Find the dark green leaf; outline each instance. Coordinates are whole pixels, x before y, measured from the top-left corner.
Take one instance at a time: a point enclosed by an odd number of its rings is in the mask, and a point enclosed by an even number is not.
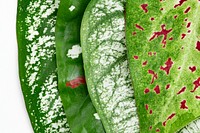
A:
[[[56,63],[55,50],[55,28],[56,14],[59,3],[59,1],[54,0],[50,1],[42,0],[19,0],[18,3],[17,26],[18,49],[19,51],[19,69],[21,85],[25,100],[28,113],[35,133],[66,133],[70,132],[65,114],[62,105],[58,92],[57,85]]]
[[[103,127],[101,121],[97,118],[98,116],[89,96],[84,76],[83,64],[82,59],[82,51],[80,45],[80,29],[82,17],[85,9],[89,1],[90,0],[61,0],[58,12],[56,26],[56,53],[57,57],[58,75],[58,85],[60,92],[60,94],[68,120],[70,128],[74,133],[103,133],[105,132]]]

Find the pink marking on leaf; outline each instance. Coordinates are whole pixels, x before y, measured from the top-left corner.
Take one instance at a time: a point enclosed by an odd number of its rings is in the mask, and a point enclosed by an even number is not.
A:
[[[191,26],[191,22],[190,21],[187,25],[187,29],[188,28]]]
[[[146,61],[141,64],[144,66],[146,66],[148,62],[149,61]]]
[[[149,130],[152,130],[152,126],[151,127],[150,125]]]
[[[186,36],[186,34],[182,34],[181,40],[182,38],[183,40]]]
[[[173,30],[171,29],[167,30],[165,29],[165,25],[161,25],[162,30],[158,32],[154,32],[153,35],[149,40],[150,41],[154,40],[155,38],[159,38],[158,37],[163,35],[164,36],[162,42],[163,45],[164,43],[163,47],[167,46],[166,45],[166,42],[168,34]]]
[[[155,20],[153,17],[149,19],[152,21]]]
[[[143,9],[146,14],[148,11],[147,6],[148,8],[148,4],[143,4],[141,5],[142,11]]]
[[[134,25],[136,26],[136,28],[143,31],[145,29],[143,27],[138,24]]]
[[[175,118],[173,117],[177,114],[173,113],[167,118],[167,120],[163,122],[163,126],[166,126],[167,121],[171,120],[173,118]]]
[[[157,72],[156,74],[153,70],[148,70],[148,73],[152,75],[152,79],[150,84],[153,84],[156,78],[157,80],[158,78]]]
[[[151,56],[152,56],[152,52],[148,52],[148,55]]]
[[[197,41],[196,46],[196,48],[199,52],[200,50],[200,41]]]
[[[133,56],[134,59],[137,60],[140,58],[137,56]]]
[[[168,75],[173,64],[173,62],[171,58],[168,58],[168,59],[165,63],[166,66],[165,67],[161,66],[160,69],[166,72],[167,76]]]
[[[184,92],[185,92],[186,88],[187,87],[183,87],[177,94],[178,95]]]
[[[180,0],[178,5],[177,3],[174,7],[175,8],[179,7],[177,6],[182,6],[183,3],[187,1],[188,0]]]
[[[196,70],[196,66],[193,66],[191,67],[188,68],[192,71],[190,72],[195,72]]]
[[[78,87],[82,84],[86,84],[86,82],[85,77],[77,77],[77,78],[67,82],[66,85],[67,87],[71,87],[73,89]]]
[[[152,114],[154,112],[151,110],[150,109],[149,114]]]
[[[156,94],[160,94],[160,88],[158,84],[154,89],[154,90]]]
[[[170,88],[170,84],[167,84],[166,86],[166,90],[168,90]]]
[[[186,100],[182,100],[184,101],[181,101],[180,109],[188,109],[188,108],[186,104]]]
[[[200,96],[195,96],[196,99],[200,100]]]
[[[157,127],[156,132],[160,132],[160,129],[158,128]]]
[[[198,87],[200,87],[200,76],[198,79],[193,82],[194,86],[195,86],[193,90],[189,91],[191,92],[195,92]]]
[[[146,88],[144,91],[145,95],[146,94],[150,92],[149,88]]]
[[[191,7],[189,7],[183,12],[186,14],[190,11]]]
[[[149,108],[148,104],[146,104],[145,107],[146,110],[150,109]]]
[[[134,36],[138,33],[135,32],[133,32],[132,35]]]

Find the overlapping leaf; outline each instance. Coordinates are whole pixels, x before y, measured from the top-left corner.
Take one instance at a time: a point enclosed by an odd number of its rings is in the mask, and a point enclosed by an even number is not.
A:
[[[83,18],[82,26],[81,31],[81,43],[83,51],[84,66],[86,74],[87,83],[90,95],[93,102],[102,121],[104,126],[107,133],[122,133],[139,132],[138,128],[138,119],[136,113],[135,101],[133,95],[133,91],[132,87],[128,68],[128,64],[126,56],[125,35],[124,26],[125,28],[124,13],[124,6],[125,2],[121,0],[92,0],[87,8]]]
[[[71,131],[75,133],[103,133],[105,132],[101,122],[92,103],[88,93],[84,75],[83,65],[82,58],[82,51],[80,45],[80,28],[83,14],[86,7],[89,1],[90,0],[61,0],[57,16],[56,29],[56,53],[57,57],[58,77],[58,85],[60,92],[60,94]]]
[[[66,116],[64,112],[62,104],[58,93],[57,84],[56,64],[55,49],[55,30],[56,14],[59,3],[59,1],[54,0],[50,1],[42,0],[19,0],[18,3],[17,26],[17,33],[19,53],[19,69],[20,75],[21,85],[25,100],[28,113],[35,133],[53,133],[57,132],[62,133],[66,133],[70,132],[68,125]]]
[[[133,79],[136,101],[138,109],[141,132],[164,132],[168,133],[175,132],[179,130],[200,116],[200,111],[198,107],[200,104],[199,96],[200,92],[199,88],[200,86],[200,65],[199,61],[200,57],[200,18],[199,14],[200,10],[200,2],[196,0],[182,0],[178,1],[168,0],[153,1],[141,0],[128,0],[127,5],[127,10],[126,14],[127,18],[126,33],[130,65],[131,75]],[[184,129],[180,132],[199,132],[199,122],[197,121],[188,126],[187,129]],[[191,126],[194,130],[190,130]]]

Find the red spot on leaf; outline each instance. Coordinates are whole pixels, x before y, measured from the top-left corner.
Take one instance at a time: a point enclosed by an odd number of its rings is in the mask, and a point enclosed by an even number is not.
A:
[[[189,19],[185,18],[185,22],[186,21]]]
[[[188,0],[180,0],[178,5],[177,3],[174,7],[175,8],[179,7],[177,6],[182,6],[183,3],[187,1]]]
[[[154,90],[156,94],[160,94],[160,88],[158,84],[154,89]]]
[[[191,22],[190,21],[187,25],[187,29],[188,28],[191,26]]]
[[[196,46],[196,48],[199,52],[200,50],[200,41],[197,41]]]
[[[160,8],[161,11],[165,9],[164,8]]]
[[[161,66],[160,69],[164,71],[166,71],[167,76],[168,75],[171,68],[173,64],[172,60],[170,59],[172,58],[168,58],[168,59],[165,63],[166,66],[165,67]]]
[[[196,99],[200,100],[200,96],[195,96]]]
[[[141,7],[144,11],[146,14],[148,12],[148,8],[147,10],[148,4],[142,4]]]
[[[149,19],[152,21],[155,20],[153,17]]]
[[[151,127],[150,125],[149,130],[152,130],[152,126]]]
[[[183,12],[186,14],[190,11],[191,7],[189,7]]]
[[[157,73],[156,73],[152,70],[148,70],[148,73],[152,75],[151,85],[152,84],[153,84],[155,79],[159,78],[158,77]]]
[[[152,52],[148,52],[148,55],[151,56],[152,56]]]
[[[175,113],[172,113],[167,119],[167,120],[163,122],[163,126],[166,126],[167,121],[171,120],[175,115]]]
[[[195,86],[193,90],[191,90],[191,92],[195,92],[198,87],[200,87],[200,76],[198,79],[193,82],[194,86]]]
[[[179,16],[175,15],[174,18],[175,19]]]
[[[184,92],[185,92],[186,88],[187,87],[183,87],[177,94],[178,95]]]
[[[173,40],[173,37],[172,37],[170,38],[169,39],[169,40]]]
[[[158,128],[157,127],[156,132],[160,132],[160,129]]]
[[[182,69],[180,68],[182,67],[178,67],[178,70]]]
[[[188,33],[192,32],[190,31],[192,30],[188,30]]]
[[[149,114],[152,114],[154,112],[151,110],[150,109]]]
[[[182,34],[181,40],[182,38],[183,40],[186,36],[186,34]]]
[[[133,32],[132,35],[134,36],[138,33],[135,32]]]
[[[149,108],[148,104],[146,104],[145,107],[146,110],[150,109]]]
[[[164,36],[162,42],[163,45],[164,43],[163,47],[167,46],[166,45],[166,42],[168,34],[173,30],[171,29],[167,30],[165,29],[165,25],[163,25],[161,26],[162,30],[158,32],[154,32],[153,36],[148,40],[151,41],[156,38],[158,38],[158,37],[163,35]]]
[[[137,60],[140,58],[137,56],[133,56],[134,59]]]
[[[167,84],[166,86],[166,90],[168,90],[170,88],[170,84]]]
[[[186,100],[182,100],[184,101],[181,101],[180,109],[188,109],[188,108],[186,104]]]
[[[138,24],[135,25],[136,27],[137,28],[140,30],[144,30],[144,28]]]
[[[147,87],[144,91],[145,94],[149,93],[150,91]]]
[[[146,61],[141,64],[144,66],[146,66],[148,62],[149,61]]]
[[[78,87],[82,84],[86,84],[86,81],[84,77],[77,77],[77,78],[67,82],[66,85],[67,87],[71,87],[73,89]]]
[[[196,67],[194,66],[188,68],[192,71],[190,72],[195,72],[196,71]]]

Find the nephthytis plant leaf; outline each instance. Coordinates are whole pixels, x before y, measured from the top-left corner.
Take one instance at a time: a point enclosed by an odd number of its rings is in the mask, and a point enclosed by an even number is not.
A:
[[[122,0],[92,0],[88,6],[85,12],[82,23],[81,30],[81,41],[83,56],[84,66],[85,72],[89,93],[93,102],[102,121],[105,129],[107,133],[135,133],[139,132],[138,121],[133,93],[126,54],[125,38],[125,34],[124,7],[125,2]]]
[[[200,65],[199,61],[200,57],[200,14],[199,16],[200,8],[200,2],[197,0],[181,0],[177,1],[171,0],[160,0],[156,1],[150,0],[128,0],[127,3],[126,18],[126,35],[128,51],[128,56],[130,63],[131,77],[132,77],[138,112],[140,125],[140,129],[142,133],[153,132],[172,133],[178,131],[189,123],[193,122],[181,131],[182,132],[193,133],[200,132],[200,121],[191,122],[198,119],[200,115],[200,111],[198,107],[200,106]]]
[[[105,132],[101,122],[92,103],[87,90],[86,82],[84,76],[83,64],[82,57],[82,50],[80,46],[80,28],[83,14],[86,7],[89,1],[90,0],[61,0],[57,15],[56,30],[56,52],[58,72],[58,86],[60,94],[71,131],[75,133],[103,133]]]
[[[47,0],[18,0],[17,26],[17,33],[19,56],[19,69],[21,85],[28,113],[35,133],[66,133],[70,132],[68,125],[66,116],[58,93],[57,84],[56,64],[55,49],[55,28],[56,14],[59,3],[59,1],[55,0],[45,1]]]

